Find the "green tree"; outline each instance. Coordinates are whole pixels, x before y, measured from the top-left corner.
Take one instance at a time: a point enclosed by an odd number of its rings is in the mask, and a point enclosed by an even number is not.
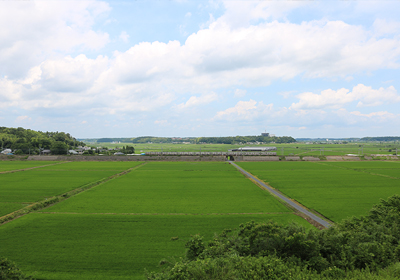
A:
[[[51,145],[50,150],[52,154],[57,155],[67,154],[69,146],[63,142],[59,141],[56,141]]]

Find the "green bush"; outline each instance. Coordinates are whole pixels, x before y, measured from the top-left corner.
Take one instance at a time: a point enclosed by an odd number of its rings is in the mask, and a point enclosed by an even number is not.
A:
[[[29,279],[33,279],[31,276],[27,276],[23,273],[21,271],[16,265],[15,263],[5,258],[0,258],[0,280],[16,280]]]
[[[252,221],[241,225],[237,231],[225,230],[205,245],[201,236],[195,234],[186,244],[187,250],[186,257],[180,261],[163,268],[163,272],[147,274],[147,279],[364,279],[398,279],[400,275],[400,195],[394,195],[371,209],[368,215],[364,217],[350,219],[322,231],[308,230],[296,224],[282,225],[272,222],[256,223]]]

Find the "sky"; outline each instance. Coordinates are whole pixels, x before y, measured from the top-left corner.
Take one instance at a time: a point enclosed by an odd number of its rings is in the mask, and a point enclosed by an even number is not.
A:
[[[189,0],[79,1],[56,0],[38,1],[4,1],[0,2],[0,126],[17,127],[42,131],[63,131],[79,138],[159,136],[164,137],[190,137],[259,135],[263,132],[297,138],[336,138],[378,136],[400,136],[400,1],[279,1]]]

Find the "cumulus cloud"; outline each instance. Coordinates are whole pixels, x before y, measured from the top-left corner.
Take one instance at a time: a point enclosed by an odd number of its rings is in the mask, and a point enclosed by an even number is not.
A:
[[[218,95],[217,94],[213,92],[213,93],[203,95],[199,97],[195,96],[191,96],[186,103],[182,103],[177,105],[177,108],[182,109],[184,109],[194,107],[196,106],[208,104],[218,99]]]
[[[363,114],[358,111],[354,111],[349,113],[355,116],[357,116],[364,117],[370,119],[378,119],[381,121],[387,121],[398,117],[398,114],[388,113],[390,112],[384,111],[374,112],[366,114]]]
[[[12,77],[20,77],[26,74],[26,71],[36,64],[51,56],[78,50],[90,50],[102,48],[108,41],[108,34],[100,31],[94,31],[92,28],[98,16],[108,12],[110,8],[107,3],[98,1],[1,1],[0,6],[0,26],[2,26],[0,33],[0,73]]]
[[[289,12],[301,6],[307,5],[302,1],[236,1],[225,0],[223,3],[226,10],[225,14],[218,21],[223,21],[228,23],[231,26],[235,28],[246,27],[253,23],[260,21],[258,20],[279,19],[284,18]]]
[[[20,122],[23,121],[31,121],[32,119],[28,116],[24,115],[26,116],[18,116],[16,119],[16,121]]]
[[[378,124],[387,124],[389,123],[395,126],[399,124],[399,120],[400,114],[396,114],[385,111],[380,111],[368,113],[363,113],[359,111],[349,111],[343,108],[333,112],[333,114],[340,118],[340,121],[346,124],[373,124],[371,123]]]
[[[127,43],[129,39],[129,37],[130,37],[126,31],[122,31],[119,37],[123,42]]]
[[[82,92],[92,87],[95,81],[101,73],[108,69],[108,57],[99,56],[95,59],[89,59],[84,55],[78,55],[77,57],[73,58],[69,56],[58,60],[47,60],[41,64],[39,68],[41,73],[40,76],[40,82],[43,88],[51,92]]]
[[[358,101],[357,107],[375,106],[387,103],[391,103],[400,102],[400,95],[397,94],[397,90],[392,86],[386,88],[372,89],[372,87],[361,84],[355,86],[352,91],[344,88],[337,90],[328,89],[323,91],[319,94],[308,92],[302,93],[296,96],[299,100],[298,104],[293,102],[289,109],[301,110],[302,109],[315,109],[332,108],[336,109],[340,108],[346,104],[356,101]]]
[[[74,114],[95,115],[139,114],[145,112],[157,113],[164,109],[181,109],[181,114],[196,107],[234,96],[238,98],[248,97],[248,101],[240,101],[233,107],[211,113],[213,120],[232,121],[249,121],[269,119],[284,115],[291,115],[298,128],[333,117],[331,112],[351,103],[361,108],[399,102],[399,95],[393,86],[376,89],[360,84],[352,88],[327,89],[317,93],[309,91],[297,95],[298,101],[291,105],[292,113],[285,108],[274,110],[273,104],[264,103],[267,99],[253,100],[251,88],[263,87],[280,80],[287,81],[299,76],[308,80],[324,78],[348,81],[364,73],[382,69],[398,69],[400,54],[399,22],[376,20],[371,28],[325,19],[292,23],[285,19],[286,15],[300,5],[305,5],[305,1],[225,1],[226,14],[216,19],[211,15],[211,20],[206,27],[191,35],[182,44],[178,41],[160,42],[143,42],[133,45],[127,51],[116,51],[109,55],[86,55],[77,53],[93,49],[99,50],[107,44],[109,37],[107,33],[93,29],[100,17],[111,10],[107,3],[96,1],[48,1],[44,2],[22,1],[0,1],[0,25],[14,27],[0,29],[0,106],[40,112],[64,112],[66,116]],[[346,117],[371,118],[385,115],[366,113],[345,113]],[[114,36],[128,42],[129,34],[120,30]],[[164,117],[154,117],[151,123],[163,124]],[[293,90],[280,93],[284,98],[292,98]],[[18,116],[31,115],[27,112],[18,112]],[[258,96],[271,95],[270,90]]]
[[[273,104],[264,104],[261,100],[261,103],[251,99],[248,101],[240,101],[233,107],[227,109],[223,111],[219,111],[214,118],[216,120],[242,121],[247,120],[254,120],[264,116],[264,117],[270,115],[273,111]]]
[[[229,73],[229,77],[238,84],[251,85],[267,85],[275,79],[290,79],[298,75],[302,75],[312,78],[337,76],[342,77],[355,73],[383,68],[399,68],[398,60],[400,55],[400,40],[396,37],[378,40],[360,26],[353,26],[340,21],[331,21],[321,20],[297,24],[274,21],[250,26],[246,28],[234,29],[226,22],[218,21],[210,25],[208,29],[202,30],[188,37],[183,49],[192,54],[193,67],[200,73],[211,73],[220,80],[224,74]]]

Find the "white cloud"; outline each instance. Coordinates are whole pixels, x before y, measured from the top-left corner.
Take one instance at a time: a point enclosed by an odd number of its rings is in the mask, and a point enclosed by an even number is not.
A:
[[[213,92],[213,93],[203,95],[199,97],[195,96],[191,96],[186,103],[182,103],[177,105],[177,108],[182,109],[190,108],[202,105],[208,104],[218,99],[218,95],[217,94]]]
[[[226,10],[225,14],[218,20],[226,22],[231,26],[235,28],[246,27],[255,22],[262,20],[273,19],[271,20],[284,18],[289,12],[301,6],[307,5],[302,1],[235,1],[225,0],[223,2]]]
[[[126,31],[122,31],[119,37],[123,42],[127,43],[129,39],[129,37],[130,37]]]
[[[155,123],[153,124],[155,124],[159,125],[164,126],[168,124],[168,121],[166,120],[157,120],[153,122]]]
[[[95,81],[101,73],[107,70],[108,66],[108,57],[99,56],[95,59],[89,59],[84,55],[80,55],[74,58],[68,56],[62,59],[56,60],[47,60],[40,65],[41,74],[40,77],[40,82],[43,88],[51,92],[82,92],[92,87]]]
[[[0,25],[6,27],[0,30],[0,107],[16,111],[13,120],[20,116],[30,115],[33,110],[39,115],[49,114],[80,115],[91,124],[90,115],[120,117],[126,115],[135,119],[140,115],[145,124],[176,125],[167,117],[183,117],[190,109],[192,113],[197,106],[212,104],[204,119],[214,116],[211,120],[226,121],[267,121],[294,123],[293,127],[310,129],[313,124],[325,122],[336,122],[335,117],[342,113],[356,123],[365,119],[389,118],[390,112],[341,112],[340,108],[350,104],[360,107],[374,106],[399,102],[400,98],[394,86],[376,89],[360,84],[351,89],[342,88],[326,89],[319,92],[312,92],[314,84],[309,91],[297,95],[298,101],[292,104],[289,111],[285,108],[275,109],[272,103],[287,106],[273,100],[275,95],[291,98],[300,80],[305,83],[335,79],[339,82],[356,80],[366,72],[373,75],[373,71],[384,69],[390,71],[399,68],[400,49],[399,22],[377,19],[371,28],[335,20],[325,19],[292,23],[284,17],[300,5],[309,5],[304,1],[225,1],[226,14],[216,19],[210,14],[210,21],[205,28],[189,36],[186,41],[144,42],[133,45],[123,44],[123,48],[130,47],[125,51],[116,51],[111,55],[94,55],[91,49],[101,51],[108,41],[108,34],[98,29],[98,22],[111,10],[107,3],[96,1],[48,1],[42,2],[0,1]],[[217,104],[216,100],[226,100],[232,96],[236,98],[247,97],[247,101],[240,101],[231,108],[214,109]],[[290,80],[291,85],[283,88],[287,92],[275,93],[279,91],[260,88],[255,102],[254,88],[278,84]],[[129,43],[128,29],[122,26],[112,37]],[[184,20],[195,16],[187,13]]]
[[[373,106],[377,106],[386,103],[395,103],[400,102],[400,95],[397,94],[397,90],[392,86],[386,88],[386,89],[382,87],[376,90],[372,89],[372,87],[363,85],[364,84],[359,84],[353,88],[352,94],[354,95],[354,99],[360,100],[356,107]]]
[[[354,112],[350,112],[350,114],[357,116],[369,118],[369,119],[374,118],[378,118],[382,120],[386,121],[389,119],[393,119],[397,117],[398,117],[398,115],[384,111],[374,112],[367,114],[363,114],[358,111],[352,111]]]
[[[248,90],[240,89],[236,89],[234,93],[234,97],[239,98],[244,97],[246,95],[247,91]]]
[[[386,88],[380,88],[376,90],[371,87],[360,84],[355,86],[352,91],[344,88],[334,91],[336,90],[329,89],[321,91],[321,94],[317,94],[310,92],[302,93],[296,96],[300,102],[291,104],[290,109],[300,110],[303,109],[313,109],[332,108],[337,109],[351,102],[358,101],[357,107],[376,106],[385,103],[393,103],[400,102],[400,95],[397,94],[397,90],[392,86]]]
[[[30,121],[33,119],[28,116],[18,116],[16,119],[17,122],[26,121]]]
[[[349,111],[343,108],[333,112],[336,116],[340,118],[340,122],[344,124],[356,125],[360,125],[367,124],[365,125],[374,124],[379,124],[383,125],[390,124],[394,127],[398,126],[400,114],[396,114],[385,111],[381,111],[368,113],[362,113],[358,111]]]
[[[301,24],[283,23],[275,21],[233,30],[227,22],[220,20],[210,25],[208,29],[202,30],[190,36],[183,47],[192,58],[190,61],[200,74],[211,74],[220,81],[228,76],[231,84],[256,85],[267,85],[272,81],[278,79],[287,80],[299,75],[304,75],[309,78],[328,77],[345,77],[351,74],[384,68],[399,68],[398,60],[400,56],[400,40],[396,37],[378,40],[360,26],[353,26],[340,21],[317,21],[305,22]]]
[[[261,117],[270,115],[273,111],[273,104],[264,104],[261,100],[261,103],[251,99],[248,101],[240,101],[233,107],[227,109],[223,111],[219,111],[214,118],[216,120],[240,121],[244,121],[244,120],[248,121],[257,119]]]
[[[110,9],[107,3],[96,1],[0,1],[0,26],[2,26],[0,33],[0,74],[3,73],[11,77],[20,77],[24,75],[28,69],[37,64],[48,57],[55,56],[61,53],[66,53],[77,50],[87,50],[98,49],[104,46],[108,41],[108,34],[100,31],[91,30],[97,17],[109,11]]]

